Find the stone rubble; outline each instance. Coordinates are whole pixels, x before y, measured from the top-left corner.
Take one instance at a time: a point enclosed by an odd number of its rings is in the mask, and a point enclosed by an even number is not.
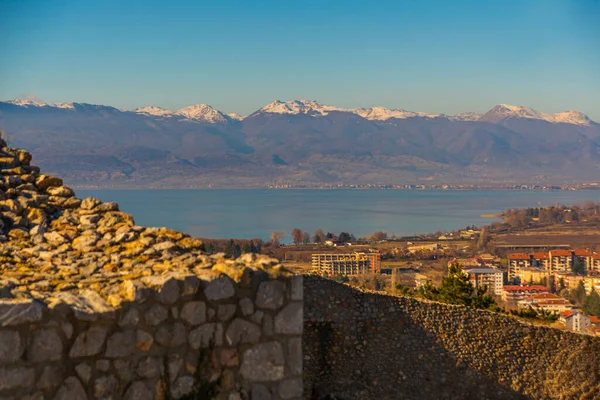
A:
[[[302,331],[302,277],[295,277],[275,260],[261,255],[247,254],[235,260],[225,258],[223,254],[207,255],[201,241],[173,229],[137,226],[131,215],[121,211],[116,203],[102,202],[94,198],[78,199],[73,191],[58,178],[41,173],[39,168],[31,165],[31,155],[25,151],[9,148],[0,139],[0,399],[164,399],[166,387],[170,387],[172,398],[178,398],[190,393],[196,383],[195,373],[202,363],[207,364],[213,380],[220,376],[219,399],[256,398],[277,400],[302,397],[301,339]]]

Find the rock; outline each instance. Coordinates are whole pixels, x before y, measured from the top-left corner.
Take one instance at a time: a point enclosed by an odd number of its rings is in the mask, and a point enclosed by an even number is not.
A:
[[[124,358],[130,356],[135,350],[136,342],[136,338],[134,332],[130,330],[127,330],[113,333],[108,340],[106,348],[105,356],[109,358]]]
[[[85,385],[88,383],[92,375],[92,368],[86,363],[81,363],[76,366],[75,369],[76,372]]]
[[[302,342],[302,338],[300,337],[288,338],[286,360],[288,369],[292,374],[297,375],[301,374],[303,370],[303,363]]]
[[[21,387],[29,388],[33,387],[35,379],[35,372],[33,368],[20,367],[6,367],[2,366],[0,369],[0,392],[5,390],[9,390]]]
[[[223,367],[233,367],[237,366],[239,361],[238,358],[238,350],[235,348],[226,348],[221,350],[220,359],[222,368]]]
[[[234,304],[220,304],[218,307],[217,316],[218,320],[223,321],[227,321],[232,318],[232,317],[235,313],[236,309],[236,305]]]
[[[54,246],[57,246],[65,243],[69,240],[59,233],[55,231],[51,231],[53,232],[48,232],[43,234],[45,240],[49,243]]]
[[[163,373],[163,363],[161,357],[146,357],[141,359],[137,367],[137,373],[141,378],[151,379],[160,377]]]
[[[282,348],[280,342],[269,342],[257,344],[245,351],[242,358],[242,364],[239,372],[243,379],[252,382],[264,382],[281,380],[284,376],[284,358]]]
[[[158,243],[153,246],[153,249],[158,252],[170,250],[177,247],[176,244],[170,241],[163,241],[165,242]]]
[[[146,352],[150,350],[153,344],[154,340],[153,336],[149,333],[141,330],[136,331],[136,348],[137,348],[142,351]]]
[[[165,321],[168,317],[168,312],[166,308],[157,304],[155,304],[145,313],[144,317],[145,321],[148,325],[155,326]]]
[[[30,362],[38,363],[48,361],[56,361],[61,359],[63,354],[63,344],[61,338],[54,329],[43,329],[33,332],[33,339],[28,349],[28,358]]]
[[[291,277],[291,291],[290,296],[291,300],[296,301],[302,301],[303,299],[303,276],[301,275],[296,275]]]
[[[283,399],[301,398],[303,393],[303,384],[301,379],[288,379],[280,382],[278,388],[279,396]]]
[[[36,386],[39,390],[46,391],[52,391],[57,388],[64,377],[63,370],[59,366],[53,365],[48,365],[44,368],[40,377],[37,382]]]
[[[69,357],[72,358],[87,357],[99,354],[105,341],[107,334],[107,329],[104,327],[96,325],[81,333],[77,336],[73,345],[69,353]]]
[[[119,397],[119,382],[115,376],[109,375],[111,376],[104,376],[97,378],[94,382],[93,390],[95,398],[103,399],[104,398],[115,398]]]
[[[36,185],[38,189],[42,192],[46,191],[47,188],[52,187],[58,187],[63,185],[63,181],[61,179],[51,176],[45,175],[41,175],[37,178],[36,183]]]
[[[41,320],[43,307],[39,302],[27,299],[0,299],[0,326],[10,326],[36,322]]]
[[[156,334],[156,341],[160,344],[165,347],[177,347],[181,346],[186,343],[187,339],[187,333],[185,327],[182,323],[177,322],[173,324],[164,325],[159,328]]]
[[[218,323],[207,323],[191,331],[188,338],[189,343],[192,348],[196,350],[202,347],[205,348],[214,345],[218,346],[222,345],[223,329],[222,324]]]
[[[84,210],[92,210],[96,207],[101,204],[101,201],[97,199],[90,197],[83,199],[80,205],[80,208]]]
[[[230,278],[223,276],[208,283],[207,287],[205,288],[204,292],[208,300],[215,301],[227,299],[233,297],[235,294],[235,290],[234,285]]]
[[[193,301],[185,304],[182,308],[180,315],[181,318],[192,326],[196,326],[201,324],[206,321],[206,306],[204,302],[198,301]]]
[[[137,326],[140,320],[140,316],[138,310],[134,308],[130,308],[132,309],[127,310],[123,316],[119,321],[119,326],[123,328],[127,327],[131,328]]]
[[[73,197],[74,193],[72,189],[66,186],[56,186],[52,187],[49,187],[45,192],[52,196],[63,197],[67,198],[68,197]]]
[[[174,303],[179,299],[180,289],[178,280],[171,276],[150,276],[148,277],[144,277],[142,280],[148,287],[153,289],[158,292],[158,298],[161,303],[170,305]]]
[[[139,381],[134,381],[125,392],[124,400],[145,400],[154,398],[154,392],[148,388],[143,382]]]
[[[255,384],[252,388],[251,395],[251,399],[254,400],[271,400],[272,398],[271,394],[268,389],[264,386],[263,385]]]
[[[235,346],[239,344],[251,343],[255,343],[259,341],[261,334],[260,328],[256,325],[248,321],[244,320],[240,318],[235,318],[231,323],[228,328],[226,333],[225,338],[227,344]]]
[[[258,307],[266,309],[278,309],[283,305],[286,288],[284,283],[276,280],[272,280],[270,281],[263,281],[259,286],[255,302]]]
[[[254,311],[254,306],[253,302],[249,298],[245,297],[239,301],[239,305],[243,315],[246,316],[252,315]]]
[[[17,361],[21,358],[24,350],[19,333],[18,331],[12,330],[0,330],[0,365],[7,365]]]
[[[292,302],[283,308],[276,316],[274,322],[275,333],[282,334],[302,334],[303,322],[303,304],[300,302]]]
[[[182,398],[182,397],[191,393],[194,385],[194,378],[190,376],[185,376],[177,379],[173,384],[171,388],[171,393],[174,399]]]

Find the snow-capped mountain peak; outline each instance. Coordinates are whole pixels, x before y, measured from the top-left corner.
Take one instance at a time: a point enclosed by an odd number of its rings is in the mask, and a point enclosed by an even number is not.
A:
[[[155,116],[171,116],[173,113],[173,111],[154,106],[147,106],[145,107],[138,108],[133,111],[133,112],[143,114]]]
[[[276,100],[258,110],[257,113],[291,114],[309,114],[326,115],[332,111],[348,111],[342,108],[321,104],[315,101],[309,100],[294,100],[283,102]]]
[[[7,103],[13,104],[19,106],[30,107],[28,106],[42,107],[48,105],[44,102],[39,100],[34,100],[15,98],[15,99],[7,101]]]
[[[433,114],[421,112],[414,112],[401,109],[389,109],[379,106],[368,108],[362,108],[351,110],[354,113],[366,119],[371,120],[387,120],[392,118],[403,119],[415,117],[434,118],[439,116],[439,114]]]
[[[206,104],[196,104],[177,110],[175,114],[178,115],[183,116],[188,119],[197,120],[204,120],[210,122],[226,122],[229,118],[228,116],[210,106]]]
[[[566,123],[580,125],[590,125],[592,121],[584,114],[578,111],[571,110],[569,111],[553,113],[547,113],[539,112],[524,106],[517,106],[505,104],[499,104],[482,116],[479,120],[482,121],[497,123],[509,118],[524,118],[541,120],[553,123]]]
[[[233,120],[240,121],[244,119],[245,117],[239,114],[235,113],[230,113],[226,115],[231,118]]]

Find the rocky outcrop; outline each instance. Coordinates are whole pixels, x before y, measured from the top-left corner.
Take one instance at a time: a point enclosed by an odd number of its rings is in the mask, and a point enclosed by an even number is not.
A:
[[[301,347],[302,321],[302,277],[294,277],[273,259],[248,253],[235,261],[221,255],[204,254],[202,241],[172,229],[136,226],[132,216],[121,211],[116,203],[105,203],[93,198],[80,199],[58,178],[42,174],[38,168],[30,165],[31,155],[25,151],[9,148],[0,140],[0,399],[129,399],[180,398],[198,389],[203,378],[212,382],[222,399],[293,399],[302,397],[302,360]]]

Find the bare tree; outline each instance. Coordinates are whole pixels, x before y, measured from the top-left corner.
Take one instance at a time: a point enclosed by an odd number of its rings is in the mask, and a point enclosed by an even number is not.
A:
[[[310,242],[310,234],[307,232],[303,232],[303,241],[302,239],[303,244],[309,244]]]
[[[280,244],[284,237],[284,233],[281,231],[273,231],[271,234],[271,239],[273,242],[274,243],[278,245]]]
[[[313,242],[319,244],[325,242],[326,238],[326,236],[322,229],[317,229],[314,234],[313,237]]]
[[[291,233],[294,244],[297,245],[301,244],[303,240],[303,233],[300,229],[296,228],[294,228]]]

